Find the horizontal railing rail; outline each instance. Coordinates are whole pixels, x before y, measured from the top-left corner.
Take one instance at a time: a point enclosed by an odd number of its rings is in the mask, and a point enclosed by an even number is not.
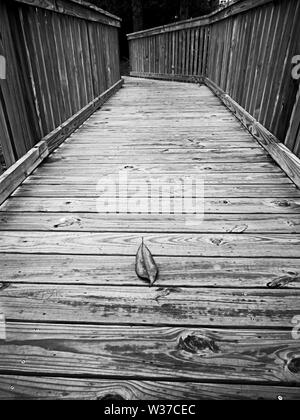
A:
[[[296,60],[300,52],[300,2],[296,0],[240,0],[225,9],[221,9],[208,16],[172,24],[127,35],[130,45],[131,75],[136,76],[162,78],[174,80],[201,81],[209,80],[220,89],[221,93],[227,95],[276,138],[276,142],[284,143],[289,150],[300,156],[300,137],[299,86],[300,70],[292,72],[294,67],[300,63]]]

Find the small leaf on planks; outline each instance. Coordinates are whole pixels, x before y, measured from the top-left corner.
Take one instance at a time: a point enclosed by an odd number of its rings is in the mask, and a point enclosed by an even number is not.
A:
[[[136,255],[136,273],[139,278],[150,281],[150,287],[152,287],[157,278],[158,274],[158,268],[152,255],[150,251],[143,241],[139,248]]]

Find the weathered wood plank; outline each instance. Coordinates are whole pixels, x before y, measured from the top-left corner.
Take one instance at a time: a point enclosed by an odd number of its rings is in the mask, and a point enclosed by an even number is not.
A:
[[[261,185],[257,184],[233,185],[226,185],[210,184],[206,191],[206,197],[225,198],[270,198],[279,199],[300,198],[300,192],[292,183],[289,185]],[[70,189],[68,185],[60,184],[47,185],[46,179],[44,184],[41,183],[37,184],[28,181],[18,188],[13,195],[15,197],[61,197],[65,198],[70,197],[74,198],[95,197],[99,196],[94,184],[73,185]],[[143,195],[138,188],[131,188],[129,185],[128,192],[131,197],[139,197]],[[104,193],[106,197],[116,196],[114,192],[109,190]],[[188,187],[184,190],[187,196],[193,195]],[[179,194],[179,190],[174,189],[173,195]],[[154,198],[158,195],[152,192]]]
[[[39,143],[20,159],[9,168],[4,174],[0,176],[0,204],[2,204],[15,190],[26,178],[43,160],[49,154],[46,142],[42,141]]]
[[[182,400],[277,400],[282,397],[285,400],[299,400],[299,388],[295,387],[287,387],[255,385],[214,384],[210,383],[177,382],[118,380],[94,380],[41,377],[9,376],[0,375],[0,399],[7,400],[29,400],[33,399],[50,400],[107,400],[113,397],[128,400],[135,400],[139,401],[148,400]]]
[[[226,177],[222,176],[221,173],[211,173],[199,174],[198,177],[199,182],[203,181],[207,187],[209,184],[227,185],[249,185],[253,184],[263,186],[261,185],[291,186],[291,181],[282,173],[245,173],[236,172],[226,174]],[[95,189],[99,182],[103,183],[103,177],[95,178],[94,176],[82,173],[76,176],[70,173],[64,176],[54,172],[52,175],[42,176],[34,174],[24,182],[27,184],[68,185],[93,185]],[[150,179],[153,185],[167,185],[174,180],[174,175],[170,174],[151,174],[149,175],[142,172],[130,177],[130,185],[137,187],[141,184],[141,182]],[[106,185],[115,185],[115,183],[118,179],[118,173],[113,172],[106,180]],[[124,161],[123,165],[133,165],[137,162],[133,159],[131,162]],[[85,160],[83,156],[81,160]],[[187,177],[190,179],[191,175]]]
[[[300,289],[284,289],[286,290],[194,288],[191,294],[191,288],[180,288],[174,287],[168,288],[150,287],[139,288],[126,286],[122,287],[100,286],[53,285],[9,284],[0,290],[0,303],[7,320],[21,321],[74,322],[107,324],[165,325],[221,326],[242,327],[278,327],[291,328],[293,318],[299,315],[300,307]],[[297,340],[293,340],[298,349]]]
[[[254,162],[249,168],[245,168],[244,162],[230,162],[210,163],[204,164],[198,163],[188,164],[183,162],[174,164],[172,162],[165,164],[157,163],[149,164],[138,164],[128,165],[108,164],[98,165],[91,159],[89,163],[85,161],[71,162],[62,163],[64,159],[60,162],[53,158],[46,163],[35,172],[35,175],[43,176],[50,175],[56,171],[63,175],[67,175],[72,172],[74,176],[83,173],[93,175],[96,177],[106,176],[121,171],[128,173],[128,178],[139,173],[157,174],[171,174],[179,180],[184,174],[197,175],[205,173],[243,173],[278,173],[282,174],[281,168],[269,162]]]
[[[14,0],[14,1],[38,8],[49,10],[52,12],[58,13],[86,20],[102,23],[106,25],[112,25],[110,26],[121,27],[120,23],[121,19],[99,8],[94,6],[87,2],[82,1],[70,0],[67,2],[63,0],[57,0],[54,2],[51,0]]]
[[[76,149],[81,149],[84,147],[95,147],[100,149],[100,146],[107,151],[110,151],[112,154],[118,152],[125,152],[133,148],[137,148],[141,152],[143,148],[148,149],[155,147],[159,153],[168,148],[172,150],[178,149],[196,151],[206,148],[211,149],[215,149],[220,147],[220,141],[222,141],[222,147],[227,148],[227,147],[246,148],[260,148],[260,145],[255,143],[249,137],[243,139],[242,136],[235,138],[233,144],[229,139],[224,137],[218,139],[200,140],[192,139],[194,138],[171,140],[167,141],[166,139],[143,139],[142,142],[140,137],[136,140],[128,139],[126,142],[126,136],[123,136],[119,141],[116,137],[112,137],[103,139],[98,135],[94,136],[90,135],[88,139],[85,137],[80,136],[80,138],[76,139],[72,136],[66,141],[66,145],[72,145]]]
[[[110,327],[56,325],[7,323],[7,340],[0,344],[0,371],[10,372],[15,374],[30,373],[65,375],[71,372],[73,376],[91,375],[94,377],[119,378],[183,380],[202,380],[235,382],[239,380],[245,382],[299,384],[300,380],[299,373],[293,369],[293,360],[298,360],[298,342],[292,338],[290,331],[240,330],[200,329],[108,326]]]
[[[99,186],[99,194],[98,198],[68,198],[68,199],[56,197],[51,198],[21,197],[13,197],[6,201],[0,208],[0,213],[15,212],[42,212],[49,213],[53,212],[80,213],[131,213],[135,214],[153,212],[153,214],[166,214],[172,217],[172,213],[192,215],[197,212],[202,216],[202,203],[204,203],[204,208],[205,214],[285,214],[300,214],[300,199],[291,199],[286,200],[270,199],[266,198],[262,199],[230,198],[213,199],[207,197],[204,189],[204,196],[195,197],[195,200],[188,200],[188,195],[183,198],[172,198],[166,194],[160,194],[156,197],[148,196],[148,184],[140,189],[142,197],[128,197],[128,192],[126,184],[124,189],[120,188],[118,194],[116,189],[113,190],[109,201],[102,197],[103,191],[105,196],[105,187],[102,191]],[[202,222],[202,217],[198,223],[195,217],[195,224],[197,225]],[[113,200],[113,192],[115,192],[115,200]],[[149,197],[151,197],[151,202],[149,205]],[[299,223],[300,225],[300,218],[298,215]],[[294,218],[297,224],[297,218]],[[291,219],[291,225],[294,224]]]
[[[6,121],[3,106],[2,99],[0,102],[0,128],[1,146],[2,154],[4,158],[6,166],[8,167],[14,164],[16,160],[14,154],[14,152],[12,146],[9,132],[9,128]],[[0,91],[0,95],[2,95],[1,89]]]
[[[132,71],[131,73],[130,71],[130,76],[138,78],[147,78],[155,80],[172,81],[187,83],[194,83],[199,81],[201,83],[202,79],[200,77],[192,75],[188,75],[172,74],[169,75],[165,73],[159,74],[160,73],[142,72]]]
[[[135,255],[143,237],[151,249],[154,255],[167,256],[204,256],[227,257],[273,257],[300,258],[300,239],[298,235],[288,234],[255,234],[241,235],[237,233],[225,234],[161,234],[143,235],[143,233],[103,233],[81,232],[27,232],[19,231],[7,232],[3,231],[0,238],[0,252],[12,252],[28,254],[38,253],[45,254],[51,253],[55,254],[108,255]]]
[[[160,273],[156,283],[156,287],[183,287],[240,288],[266,288],[271,284],[278,285],[278,287],[296,289],[300,289],[300,278],[299,259],[261,258],[222,258],[196,257],[155,257]],[[2,270],[2,280],[6,283],[59,284],[65,284],[116,286],[128,286],[143,287],[144,283],[137,278],[135,272],[135,258],[126,256],[88,256],[44,255],[0,254],[0,259]]]
[[[233,214],[223,213],[205,214],[203,220],[194,215],[174,214],[150,214],[102,213],[84,213],[82,209],[77,213],[70,210],[58,213],[46,211],[40,213],[26,210],[18,212],[0,212],[0,231],[66,231],[89,232],[143,232],[153,233],[157,232],[182,233],[186,232],[203,233],[275,233],[300,234],[300,225],[299,214],[256,214]]]

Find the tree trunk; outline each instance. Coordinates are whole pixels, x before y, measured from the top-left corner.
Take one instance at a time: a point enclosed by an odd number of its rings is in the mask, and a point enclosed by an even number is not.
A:
[[[131,0],[132,6],[133,26],[133,28],[134,32],[139,31],[144,29],[143,26],[143,9],[142,0]]]
[[[189,0],[180,0],[180,10],[179,12],[180,20],[185,20],[189,18]]]

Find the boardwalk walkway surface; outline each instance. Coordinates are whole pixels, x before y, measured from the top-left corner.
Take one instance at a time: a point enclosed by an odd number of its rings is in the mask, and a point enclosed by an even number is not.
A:
[[[206,86],[128,78],[124,87],[97,112],[27,180],[0,209],[0,257],[1,263],[0,312],[6,316],[6,340],[0,340],[0,398],[101,398],[109,396],[128,398],[300,398],[300,349],[297,325],[300,321],[300,192]],[[152,252],[160,269],[159,279],[152,289],[136,277],[135,270],[135,255],[143,237]],[[188,179],[204,184],[205,217],[203,221],[188,207],[183,215],[177,210],[182,192],[179,184]],[[152,186],[168,185],[170,179],[176,180],[171,195],[171,214],[160,204],[156,213],[149,214],[147,188],[150,182],[159,204],[168,196]],[[129,178],[129,214],[125,210],[126,194],[120,187],[115,201],[113,186],[120,174]],[[183,193],[188,197],[193,196],[194,184],[185,183]]]

